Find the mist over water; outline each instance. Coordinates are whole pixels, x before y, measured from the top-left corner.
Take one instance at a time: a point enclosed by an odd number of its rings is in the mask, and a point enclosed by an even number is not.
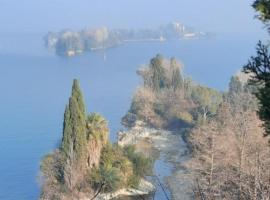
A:
[[[224,33],[249,35],[256,34],[263,36],[265,33],[262,29],[262,25],[258,20],[254,20],[254,12],[251,6],[252,0],[231,0],[223,1],[207,0],[203,1],[191,0],[187,1],[181,0],[138,0],[134,1],[118,0],[113,1],[101,0],[80,0],[76,1],[68,0],[42,0],[38,1],[34,0],[25,0],[21,1],[11,0],[0,0],[0,32],[5,32],[10,33],[17,32],[38,33],[50,31],[55,31],[67,28],[78,29],[89,27],[95,27],[106,26],[118,28],[141,28],[154,27],[174,21],[179,21],[203,31],[208,31],[220,34]]]
[[[43,156],[57,147],[62,135],[62,124],[64,108],[69,98],[72,79],[79,78],[89,112],[98,112],[104,115],[109,122],[112,142],[116,140],[116,133],[121,127],[121,118],[129,108],[133,92],[141,82],[137,76],[136,71],[140,65],[145,64],[158,53],[162,54],[167,57],[175,57],[184,63],[184,72],[198,82],[220,90],[225,90],[231,76],[240,70],[254,52],[254,48],[258,39],[265,39],[265,33],[259,21],[253,19],[254,13],[250,7],[251,1],[241,0],[237,1],[233,0],[222,1],[208,0],[201,2],[194,0],[187,1],[177,0],[139,0],[135,1],[117,0],[113,1],[97,0],[90,1],[86,0],[73,1],[69,0],[25,0],[21,1],[9,0],[0,0],[0,89],[2,93],[0,100],[0,200],[34,200],[38,198],[39,192],[38,182],[39,162]],[[157,42],[137,43],[132,43],[106,50],[106,61],[103,60],[103,52],[90,52],[73,58],[58,57],[44,48],[43,37],[48,31],[58,31],[68,27],[77,30],[87,27],[93,27],[106,26],[120,28],[139,28],[155,27],[173,21],[179,21],[191,26],[198,30],[213,32],[217,35],[212,39],[173,41],[161,43]]]

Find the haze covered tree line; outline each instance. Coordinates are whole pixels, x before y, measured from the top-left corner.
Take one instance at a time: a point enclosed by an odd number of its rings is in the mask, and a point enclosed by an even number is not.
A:
[[[79,31],[66,30],[58,32],[50,32],[45,36],[45,40],[46,46],[50,48],[55,50],[58,55],[63,55],[72,56],[81,53],[85,51],[89,51],[99,49],[103,49],[118,45],[126,41],[138,41],[145,40],[143,41],[154,40],[164,40],[179,39],[187,37],[204,37],[208,35],[201,32],[196,32],[191,28],[184,25],[180,23],[170,23],[155,29],[141,29],[137,30],[127,29],[111,29],[104,27],[93,29],[86,29]]]
[[[112,192],[124,188],[137,188],[141,179],[148,173],[151,168],[151,160],[147,159],[141,154],[136,152],[134,146],[121,147],[115,144],[111,144],[108,140],[108,132],[107,121],[100,115],[96,113],[87,114],[83,99],[83,96],[79,86],[79,82],[74,80],[72,88],[72,93],[65,110],[63,128],[63,135],[61,143],[58,149],[44,157],[41,164],[41,175],[42,189],[40,199],[45,200],[67,200],[85,198],[93,198],[97,193]]]

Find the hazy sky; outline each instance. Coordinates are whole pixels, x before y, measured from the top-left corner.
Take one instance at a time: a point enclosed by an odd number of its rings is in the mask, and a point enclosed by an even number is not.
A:
[[[262,29],[263,25],[259,21],[254,19],[255,14],[251,6],[252,0],[0,0],[0,32],[12,32],[20,30],[23,32],[39,32],[69,28],[78,29],[86,27],[94,27],[104,25],[111,27],[144,27],[155,26],[173,21],[180,21],[186,24],[194,27],[198,30],[209,31],[217,33],[236,34],[234,33],[247,34],[262,34],[266,31]]]

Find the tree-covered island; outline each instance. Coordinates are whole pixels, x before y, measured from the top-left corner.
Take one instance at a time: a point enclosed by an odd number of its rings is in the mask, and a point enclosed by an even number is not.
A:
[[[69,56],[73,56],[82,53],[86,51],[90,51],[109,48],[115,46],[119,45],[125,42],[154,41],[160,41],[186,39],[193,39],[205,37],[209,35],[203,32],[196,32],[193,28],[189,27],[177,22],[171,23],[164,26],[161,26],[155,29],[140,29],[136,30],[128,29],[111,29],[104,27],[93,29],[86,29],[79,31],[65,30],[58,32],[49,32],[45,37],[45,43],[47,47],[54,50],[57,55]]]

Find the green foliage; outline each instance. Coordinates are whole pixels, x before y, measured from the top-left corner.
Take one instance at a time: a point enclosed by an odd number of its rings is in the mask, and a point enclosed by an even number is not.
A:
[[[96,188],[100,187],[101,184],[104,184],[104,191],[109,192],[117,190],[127,186],[136,188],[139,183],[141,178],[149,171],[151,166],[150,161],[140,154],[136,153],[134,147],[128,147],[124,148],[124,149],[117,145],[108,143],[103,149],[101,158],[100,163],[100,168],[90,171],[90,176],[89,181],[92,186]]]
[[[151,60],[150,65],[150,69],[153,75],[152,78],[152,87],[154,91],[158,91],[166,86],[166,80],[165,71],[163,65],[163,57],[161,55],[157,55],[156,57]]]
[[[56,151],[54,152],[43,157],[43,158],[40,165],[40,171],[41,171],[44,178],[51,181],[52,183],[63,182],[63,159],[62,154],[58,151]]]
[[[132,188],[137,188],[140,182],[141,177],[138,176],[134,174],[130,176],[129,175],[127,185]]]
[[[108,124],[106,120],[99,114],[95,113],[91,113],[93,114],[88,115],[86,122],[87,126],[87,136],[88,140],[94,138],[94,139],[102,141],[104,143],[107,141],[108,137]]]
[[[132,164],[124,154],[123,149],[119,146],[115,144],[112,144],[108,143],[104,148],[102,152],[101,161],[101,165],[106,166],[111,166],[120,169],[122,173],[130,173],[130,169],[132,168]]]
[[[72,129],[70,108],[67,104],[64,115],[63,132],[63,136],[61,146],[61,150],[67,158],[69,150],[71,144],[73,132],[72,134]]]
[[[179,65],[176,60],[175,58],[171,58],[170,65],[172,73],[171,81],[171,85],[174,90],[175,91],[180,88],[183,87],[184,83],[184,81],[181,74]]]
[[[151,165],[152,167],[152,162],[150,159],[146,158],[140,153],[136,153],[135,151],[135,147],[133,146],[126,146],[124,149],[125,154],[128,158],[133,164],[133,170],[134,174],[140,177],[146,176],[145,175],[150,173]]]
[[[259,101],[259,112],[258,112],[261,120],[264,121],[264,125],[266,132],[267,135],[270,135],[270,55],[268,51],[268,47],[259,42],[259,43],[257,47],[257,53],[256,57],[251,57],[247,65],[244,66],[244,72],[249,73],[253,76],[252,77],[250,83],[253,85],[257,87],[255,94]]]
[[[197,109],[198,111],[197,115],[198,114],[204,119],[202,120],[206,120],[207,116],[212,115],[216,113],[218,107],[222,100],[222,94],[219,92],[213,89],[205,87],[198,85],[200,86],[194,86],[192,90],[191,97],[193,101],[194,102],[198,105]]]
[[[218,106],[222,99],[222,94],[216,90],[196,84],[189,78],[182,75],[181,70],[181,64],[177,62],[175,58],[168,60],[164,59],[161,55],[158,55],[152,59],[148,67],[140,69],[137,73],[143,78],[144,84],[135,94],[128,114],[124,118],[124,124],[129,126],[134,124],[134,120],[141,120],[150,126],[153,126],[159,128],[171,128],[173,129],[182,127],[190,127],[197,121],[205,121],[210,116],[215,114]]]
[[[86,128],[85,116],[81,111],[76,101],[72,98],[71,97],[70,104],[71,116],[73,132],[73,147],[78,161],[82,161],[83,160],[86,149],[85,150],[86,144]]]
[[[77,162],[84,158],[86,143],[86,123],[85,106],[83,101],[83,97],[77,80],[74,80],[72,88],[72,94],[69,100],[69,103],[66,108],[64,116],[63,134],[63,138],[61,146],[61,149],[67,158],[70,151],[70,148],[73,148]]]
[[[71,98],[72,98],[77,102],[79,109],[82,114],[82,115],[86,116],[86,107],[83,99],[83,95],[81,90],[80,88],[79,81],[76,79],[73,80],[72,91]]]
[[[91,185],[95,188],[101,187],[101,185],[105,185],[103,187],[103,191],[106,192],[110,192],[115,191],[120,188],[121,182],[121,177],[119,169],[116,168],[108,165],[106,166],[102,166],[98,169],[95,169],[91,171],[90,177],[90,181]]]
[[[189,124],[192,124],[193,120],[193,116],[188,112],[182,111],[184,112],[181,112],[177,113],[177,119],[181,120]]]
[[[146,159],[141,155],[134,152],[127,155],[123,148],[115,144],[108,143],[108,125],[106,120],[100,115],[96,113],[92,113],[86,117],[86,111],[81,90],[80,89],[78,81],[74,80],[72,88],[72,93],[65,110],[63,128],[63,137],[62,142],[58,150],[53,153],[46,156],[43,160],[40,167],[45,181],[42,189],[41,196],[48,195],[52,199],[57,199],[58,197],[70,194],[76,194],[78,190],[86,190],[89,185],[93,187],[92,189],[99,189],[102,184],[103,192],[111,192],[122,188],[138,186],[140,180],[145,174],[148,163]],[[94,164],[89,165],[89,158]]]
[[[254,5],[252,5],[254,9],[258,12],[258,16],[257,17],[262,21],[265,23],[269,22],[270,18],[270,1],[268,0],[257,0],[252,4]]]
[[[145,85],[151,88],[156,92],[157,92],[165,88],[171,88],[175,91],[183,86],[183,80],[182,76],[180,72],[180,66],[178,62],[177,62],[175,58],[171,58],[169,66],[166,66],[165,60],[162,56],[158,54],[157,56],[151,59],[148,74],[144,74],[144,79]]]

